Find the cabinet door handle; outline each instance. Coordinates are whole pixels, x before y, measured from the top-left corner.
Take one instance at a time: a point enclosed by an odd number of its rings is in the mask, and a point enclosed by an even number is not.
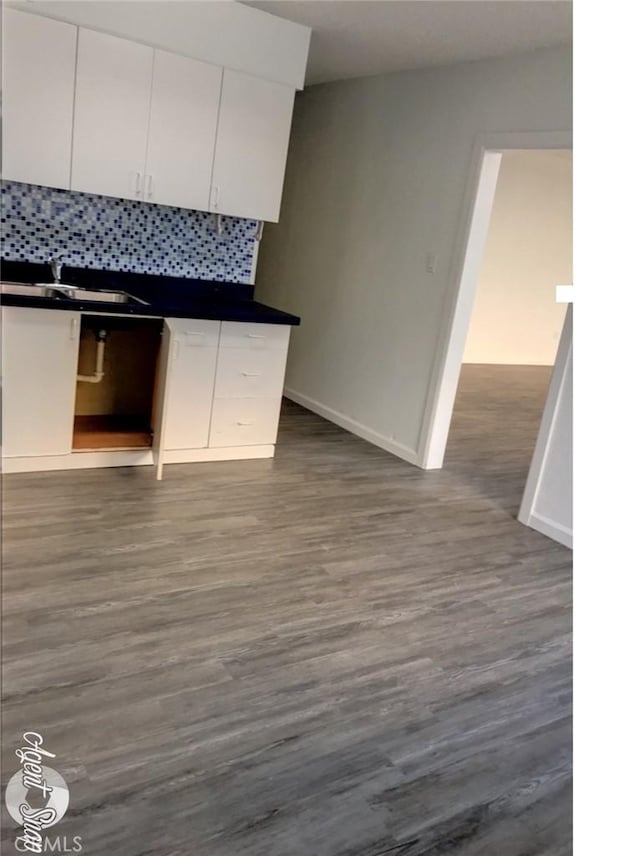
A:
[[[239,420],[235,423],[239,426],[250,426],[254,424],[254,420],[250,420],[242,421],[244,420]]]
[[[254,334],[248,333],[250,334],[246,334],[248,338],[253,339],[259,339],[263,340],[267,337],[264,335],[258,334]]]
[[[218,185],[214,185],[213,191],[214,189],[213,208],[217,209],[219,202],[220,192],[220,188]]]
[[[69,337],[71,341],[76,341],[78,334],[78,321],[77,317],[73,317],[70,322],[70,335]]]
[[[135,172],[135,195],[139,198],[142,194],[142,172]]]
[[[240,373],[245,377],[259,377],[260,373],[255,372],[255,373],[244,371]]]
[[[146,198],[150,200],[153,196],[152,182],[153,178],[151,174],[146,174]]]

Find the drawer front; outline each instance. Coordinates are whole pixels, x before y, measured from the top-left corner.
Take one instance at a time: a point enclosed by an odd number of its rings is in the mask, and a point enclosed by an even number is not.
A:
[[[224,321],[221,327],[221,347],[245,348],[254,350],[277,349],[282,349],[286,350],[288,346],[290,330],[289,326],[282,325],[231,322]]]
[[[221,348],[219,352],[215,391],[216,398],[281,398],[283,388],[287,355],[287,350],[257,350],[242,348]]]
[[[221,323],[220,321],[198,319],[168,318],[167,323],[171,330],[174,337],[180,343],[180,347],[218,347]]]
[[[281,399],[216,399],[213,404],[209,446],[214,447],[259,445],[268,445],[275,444],[277,435],[281,403]]]

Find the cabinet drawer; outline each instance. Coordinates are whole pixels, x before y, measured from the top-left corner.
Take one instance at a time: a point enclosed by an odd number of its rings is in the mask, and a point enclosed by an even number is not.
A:
[[[287,349],[290,330],[289,326],[268,324],[232,322],[222,321],[220,347],[246,348],[255,350],[274,349]]]
[[[167,321],[176,340],[180,342],[180,347],[218,347],[221,322],[210,320],[197,319],[169,318]]]
[[[213,404],[209,445],[213,447],[256,445],[270,445],[276,442],[281,403],[281,399],[216,399]]]
[[[221,348],[219,352],[215,391],[216,398],[280,398],[282,394],[287,356],[287,350],[256,350],[241,348]]]

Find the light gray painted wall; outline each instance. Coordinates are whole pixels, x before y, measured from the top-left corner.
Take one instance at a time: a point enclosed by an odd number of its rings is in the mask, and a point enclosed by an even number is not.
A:
[[[265,228],[257,275],[257,298],[302,316],[302,326],[293,330],[286,384],[299,399],[409,459],[417,447],[428,393],[436,364],[439,334],[455,284],[450,273],[474,142],[482,132],[567,131],[571,123],[571,51],[558,47],[515,57],[320,85],[306,90],[297,98],[280,224]],[[426,272],[427,252],[437,253],[437,267],[433,275]]]

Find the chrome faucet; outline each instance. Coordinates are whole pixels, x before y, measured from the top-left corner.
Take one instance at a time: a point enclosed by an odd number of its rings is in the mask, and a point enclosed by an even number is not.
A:
[[[61,276],[63,264],[62,255],[58,256],[53,256],[49,257],[48,262],[50,266],[54,280],[55,285],[60,285],[61,281]]]
[[[51,269],[54,281],[53,287],[68,296],[73,296],[73,294],[78,288],[76,285],[62,284],[61,279],[63,264],[62,255],[58,256],[53,256],[49,257],[48,262]]]

